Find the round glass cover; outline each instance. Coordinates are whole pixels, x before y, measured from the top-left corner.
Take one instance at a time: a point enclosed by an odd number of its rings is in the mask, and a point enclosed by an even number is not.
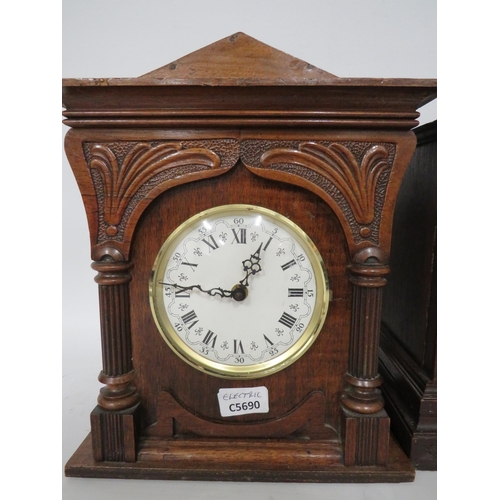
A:
[[[306,233],[284,216],[264,208],[248,205],[226,205],[207,210],[192,217],[176,229],[165,242],[156,259],[150,281],[150,302],[154,318],[160,332],[167,344],[185,361],[196,368],[215,376],[226,378],[257,378],[279,371],[297,360],[311,345],[321,330],[328,308],[328,283],[324,265],[317,249]]]

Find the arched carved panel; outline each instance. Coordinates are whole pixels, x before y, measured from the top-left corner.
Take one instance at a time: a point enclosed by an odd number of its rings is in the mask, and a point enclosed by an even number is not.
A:
[[[331,206],[341,221],[348,241],[351,247],[379,244],[379,235],[384,205],[391,175],[395,160],[397,145],[389,142],[319,141],[287,141],[243,140],[240,147],[242,160],[250,170],[260,176],[300,185],[315,192]]]
[[[100,256],[111,253],[111,249],[116,250],[126,259],[135,225],[140,215],[151,201],[162,192],[174,186],[219,175],[231,169],[238,161],[238,142],[233,139],[215,139],[209,140],[174,141],[124,141],[102,142],[83,142],[83,151],[95,192],[98,213],[93,250],[94,259],[98,260]]]

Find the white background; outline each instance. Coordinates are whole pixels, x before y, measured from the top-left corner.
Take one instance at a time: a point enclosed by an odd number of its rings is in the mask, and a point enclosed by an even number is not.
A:
[[[80,195],[63,153],[61,162],[60,77],[136,77],[239,30],[327,71],[343,77],[436,77],[436,2],[423,0],[334,0],[282,1],[68,0],[58,3],[27,1],[6,4],[2,10],[2,109],[5,124],[3,135],[1,216],[3,241],[1,246],[3,294],[1,312],[3,387],[3,456],[5,466],[1,490],[3,498],[61,495],[62,467],[89,431],[89,415],[100,387],[96,377],[101,368],[97,292],[90,266],[88,231]],[[500,43],[494,4],[480,0],[471,2],[439,2],[440,126],[439,173],[440,267],[439,295],[440,409],[440,490],[445,498],[489,498],[496,478],[498,441],[496,407],[495,368],[498,364],[498,287],[490,291],[500,276],[496,263],[499,159],[496,153],[498,104],[498,49]],[[435,499],[436,473],[417,473],[416,483],[396,485],[300,485],[93,480],[62,478],[63,499],[191,498],[290,499]],[[423,123],[437,118],[435,103],[424,108]],[[464,417],[454,417],[458,407]],[[63,385],[61,391],[61,348]]]
[[[338,76],[357,77],[436,78],[436,5],[434,1],[299,1],[176,1],[63,1],[63,77],[137,77],[240,30],[259,40]],[[90,264],[88,231],[81,198],[67,161],[63,159],[63,463],[67,460],[89,431],[89,413],[93,409],[100,385],[96,379],[101,367],[97,290]],[[255,499],[328,498],[333,497],[375,499],[381,498],[432,499],[436,494],[436,473],[419,473],[415,484],[389,485],[310,485],[204,483],[63,479],[63,499],[123,499],[136,497],[202,499],[222,498]],[[424,108],[422,123],[436,119],[436,103]]]

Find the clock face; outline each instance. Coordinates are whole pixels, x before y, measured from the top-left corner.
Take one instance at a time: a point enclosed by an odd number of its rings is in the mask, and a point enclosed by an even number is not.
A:
[[[245,205],[228,205],[214,208],[195,215],[176,229],[163,245],[156,259],[150,281],[150,303],[157,326],[166,343],[185,361],[196,368],[212,375],[225,378],[257,378],[279,371],[297,360],[311,345],[320,331],[326,316],[328,305],[328,284],[322,260],[314,244],[300,228],[280,214],[260,207]]]

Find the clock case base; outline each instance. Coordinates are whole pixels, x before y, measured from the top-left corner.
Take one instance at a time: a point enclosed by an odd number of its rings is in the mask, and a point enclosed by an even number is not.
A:
[[[69,477],[98,478],[221,481],[270,482],[363,483],[383,483],[412,482],[416,472],[405,454],[391,437],[389,445],[389,454],[386,466],[346,466],[340,463],[334,463],[339,452],[337,444],[330,441],[321,441],[313,443],[309,441],[241,440],[237,441],[224,439],[211,440],[168,439],[146,438],[139,443],[139,459],[135,462],[97,462],[93,459],[92,444],[92,435],[90,433],[65,466],[65,474]],[[281,468],[283,461],[289,464],[286,469]],[[147,455],[149,459],[141,459],[141,455]]]

